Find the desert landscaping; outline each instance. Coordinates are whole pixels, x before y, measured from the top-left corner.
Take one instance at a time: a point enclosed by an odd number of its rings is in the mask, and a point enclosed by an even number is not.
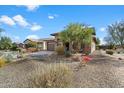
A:
[[[90,88],[94,87],[101,88],[99,87],[107,88],[120,87],[124,87],[124,81],[123,77],[124,75],[123,73],[124,69],[124,65],[123,60],[118,60],[110,57],[104,54],[104,53],[100,51],[96,51],[90,56],[93,58],[92,61],[91,61],[85,65],[79,66],[80,62],[76,61],[70,61],[72,62],[66,61],[68,62],[64,61],[64,62],[61,60],[65,60],[62,57],[56,58],[53,57],[53,54],[47,55],[49,56],[46,60],[46,56],[45,58],[41,58],[39,54],[39,57],[43,60],[35,59],[29,59],[27,58],[21,61],[16,62],[9,64],[4,67],[0,68],[0,87],[86,87],[86,88],[90,87]],[[51,59],[52,56],[52,60],[49,60],[49,58]],[[45,79],[45,78],[47,78],[46,82]],[[55,82],[54,80],[55,78]]]
[[[124,86],[124,20],[119,20],[113,15],[117,15],[120,19],[122,17],[119,10],[124,8],[123,6],[116,6],[117,10],[114,6],[53,6],[37,6],[35,10],[25,11],[26,6],[0,6],[1,7],[0,13],[6,14],[7,13],[12,15],[0,15],[0,88],[123,88]],[[58,13],[52,13],[51,8],[54,12],[58,11]],[[86,11],[87,8],[89,12],[80,12],[82,11]],[[108,14],[104,13],[106,11],[108,11]],[[101,10],[99,11],[98,7],[102,9]],[[19,12],[21,14],[15,14]],[[91,14],[95,12],[95,15]],[[9,7],[11,7],[8,12]],[[30,8],[35,8],[34,6]],[[115,11],[110,11],[113,9]],[[115,20],[112,18],[115,17]],[[15,9],[16,13],[14,11]],[[93,15],[93,17],[90,16]]]

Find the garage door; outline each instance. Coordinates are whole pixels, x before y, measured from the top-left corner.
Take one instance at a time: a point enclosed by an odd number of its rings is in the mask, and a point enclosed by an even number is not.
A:
[[[55,50],[55,46],[54,42],[48,42],[47,45],[47,50],[50,51],[54,51]]]

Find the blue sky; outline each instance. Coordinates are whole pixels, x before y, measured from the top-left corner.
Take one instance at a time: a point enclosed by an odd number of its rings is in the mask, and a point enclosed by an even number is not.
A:
[[[0,28],[2,28],[6,30],[4,33],[1,34],[11,37],[13,41],[17,42],[21,42],[25,40],[27,38],[43,38],[50,37],[51,32],[52,33],[61,31],[64,27],[65,26],[70,23],[75,23],[75,22],[88,24],[95,27],[96,29],[96,34],[102,41],[104,37],[105,37],[107,32],[106,29],[107,25],[108,25],[115,22],[116,21],[120,21],[118,20],[124,19],[124,14],[123,9],[124,11],[124,6],[85,6],[61,6],[60,5],[56,6],[52,5],[53,6],[16,6],[2,6],[1,4],[0,9]],[[104,43],[103,40],[102,43]]]

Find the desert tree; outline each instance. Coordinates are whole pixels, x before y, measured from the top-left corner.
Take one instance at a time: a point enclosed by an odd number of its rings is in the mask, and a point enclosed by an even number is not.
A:
[[[12,42],[10,38],[5,36],[2,36],[0,40],[0,49],[5,50],[7,50],[11,48],[12,46]]]
[[[105,41],[109,44],[121,45],[119,46],[124,47],[124,21],[118,21],[120,22],[116,22],[108,26],[107,30],[108,34],[106,38],[105,36]]]

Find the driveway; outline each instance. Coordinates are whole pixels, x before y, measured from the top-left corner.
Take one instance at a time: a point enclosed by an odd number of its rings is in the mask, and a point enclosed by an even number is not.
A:
[[[40,52],[36,52],[28,54],[27,58],[32,59],[41,59],[45,57],[47,57],[53,54],[55,52],[53,51],[38,51]]]

